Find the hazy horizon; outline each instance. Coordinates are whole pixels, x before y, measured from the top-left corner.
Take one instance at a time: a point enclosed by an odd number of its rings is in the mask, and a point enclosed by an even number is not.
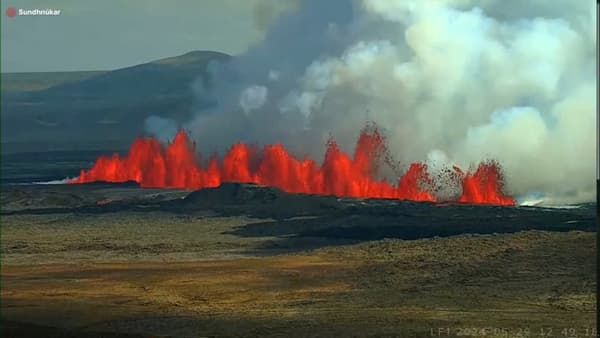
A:
[[[156,0],[124,2],[113,0],[99,2],[58,0],[51,3],[40,0],[13,0],[3,2],[1,26],[2,30],[1,73],[92,71],[107,71],[135,65],[199,50],[215,51],[233,55],[242,53],[262,39],[266,27],[282,10],[292,7],[293,1],[259,0],[240,1],[234,0],[210,0],[198,1],[180,0],[165,2]],[[19,9],[61,9],[60,16],[22,16],[8,17],[6,11],[10,6]],[[202,34],[208,30],[211,34]]]

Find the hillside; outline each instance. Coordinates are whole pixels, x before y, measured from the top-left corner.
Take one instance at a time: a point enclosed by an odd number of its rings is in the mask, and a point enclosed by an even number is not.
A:
[[[102,72],[76,80],[58,81],[44,90],[23,90],[23,77],[7,74],[3,76],[3,87],[22,89],[17,91],[2,90],[2,152],[43,151],[47,149],[58,150],[81,149],[81,144],[86,144],[86,148],[102,149],[109,144],[111,149],[122,145],[124,149],[132,138],[142,133],[144,119],[151,115],[168,116],[179,121],[187,120],[192,111],[192,106],[205,105],[210,103],[195,101],[192,86],[195,81],[202,81],[208,86],[210,81],[207,71],[207,65],[212,61],[224,61],[230,58],[227,54],[209,51],[195,51],[186,54],[107,72]],[[37,75],[26,75],[31,79],[35,79]]]
[[[55,86],[71,82],[76,82],[84,80],[91,77],[105,73],[105,71],[72,71],[68,72],[30,72],[8,73],[1,73],[1,90],[4,92],[15,92],[24,91],[24,92],[44,90]]]

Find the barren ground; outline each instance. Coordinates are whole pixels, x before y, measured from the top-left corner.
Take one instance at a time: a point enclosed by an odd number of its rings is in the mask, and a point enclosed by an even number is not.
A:
[[[572,329],[573,337],[590,337],[595,329],[596,241],[588,212],[554,211],[543,223],[539,219],[547,216],[497,209],[445,209],[447,220],[456,215],[450,225],[445,225],[419,205],[377,207],[352,205],[348,210],[328,200],[319,201],[320,211],[309,212],[313,201],[291,203],[292,215],[265,211],[288,197],[237,190],[232,194],[202,195],[197,199],[180,200],[187,192],[83,186],[4,189],[2,196],[2,336],[108,337],[145,336],[189,337],[255,336],[266,337],[423,337],[439,336],[538,337],[552,329],[555,337],[562,337],[562,329]],[[443,232],[442,237],[430,236],[421,223],[438,232],[439,226],[457,226],[462,233]],[[230,198],[231,209],[225,201],[187,210],[190,203],[209,199],[213,201]],[[379,210],[387,208],[402,209],[401,215]],[[102,198],[111,201],[105,205],[95,205]]]

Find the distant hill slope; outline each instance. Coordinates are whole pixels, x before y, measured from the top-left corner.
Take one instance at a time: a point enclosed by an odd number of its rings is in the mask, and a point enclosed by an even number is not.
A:
[[[110,143],[110,149],[122,145],[125,149],[132,138],[143,133],[143,120],[150,115],[168,116],[182,122],[190,118],[194,105],[205,105],[210,103],[195,101],[192,85],[196,81],[203,81],[205,85],[209,85],[210,81],[207,67],[211,61],[224,62],[231,57],[225,54],[209,51],[196,51],[185,54],[134,66],[96,74],[76,80],[59,82],[43,90],[3,91],[1,107],[2,139],[2,152],[44,151],[43,147],[55,150],[81,149],[81,144],[87,144],[86,148],[101,149]],[[6,86],[18,87],[8,76]]]
[[[88,78],[105,73],[107,71],[72,71],[68,72],[42,72],[8,73],[1,73],[1,84],[0,89],[3,91],[35,91],[44,90],[54,86],[66,83],[81,81]]]
[[[195,51],[177,57],[173,57],[108,72],[79,82],[65,84],[53,87],[40,94],[44,97],[54,96],[81,99],[99,99],[122,100],[126,103],[132,103],[136,101],[145,101],[149,99],[148,95],[164,97],[169,96],[181,96],[186,94],[190,91],[192,82],[199,77],[206,75],[206,67],[211,60],[226,60],[228,56],[219,52]]]

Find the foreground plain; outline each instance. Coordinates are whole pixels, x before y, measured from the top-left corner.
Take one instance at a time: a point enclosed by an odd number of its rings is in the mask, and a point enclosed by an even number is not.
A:
[[[189,337],[255,336],[266,337],[427,337],[436,336],[537,337],[551,328],[558,337],[563,329],[571,329],[577,337],[589,337],[595,330],[596,248],[593,212],[590,206],[569,210],[451,206],[289,195],[273,189],[235,184],[198,192],[140,189],[134,186],[97,184],[76,186],[24,186],[2,190],[2,336],[111,337],[144,336]]]

